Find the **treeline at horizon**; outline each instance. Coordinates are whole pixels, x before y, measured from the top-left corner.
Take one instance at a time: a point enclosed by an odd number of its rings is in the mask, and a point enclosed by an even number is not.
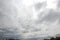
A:
[[[43,39],[46,40],[60,40],[60,37],[55,37],[57,38],[52,37],[49,39]]]

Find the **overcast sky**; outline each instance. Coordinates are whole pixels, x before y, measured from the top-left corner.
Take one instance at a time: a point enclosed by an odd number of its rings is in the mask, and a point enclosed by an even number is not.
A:
[[[58,0],[0,0],[0,35],[1,33],[0,37],[3,37],[1,38],[6,37],[14,37],[15,36],[19,38],[26,38],[39,37],[55,36],[56,34],[60,34],[60,30],[59,32],[60,28],[60,11],[59,13],[60,9],[60,2],[59,4],[60,1]]]

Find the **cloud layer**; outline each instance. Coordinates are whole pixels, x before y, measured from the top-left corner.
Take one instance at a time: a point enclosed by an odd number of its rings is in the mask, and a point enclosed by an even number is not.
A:
[[[1,33],[0,37],[2,38],[6,38],[6,37],[10,38],[14,37],[12,38],[35,38],[33,37],[37,38],[35,37],[41,37],[54,36],[57,34],[60,34],[59,29],[60,31],[60,24],[59,26],[60,22],[60,11],[59,13],[60,9],[60,5],[59,7],[60,3],[59,5],[59,0],[58,1],[56,0],[50,0],[52,1],[46,0],[41,0],[43,1],[39,0],[9,0],[11,1],[7,0],[0,0],[0,35]]]

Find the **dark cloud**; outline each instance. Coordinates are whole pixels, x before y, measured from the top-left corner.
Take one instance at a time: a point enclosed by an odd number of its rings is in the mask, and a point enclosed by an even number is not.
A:
[[[48,14],[47,11],[41,13],[44,14],[46,12],[47,13],[44,17],[40,18],[38,19],[40,19],[40,23],[44,21],[49,22],[55,22],[57,19],[60,23],[60,12],[59,11],[55,11],[51,9],[52,10],[49,10]],[[41,16],[42,15],[38,16],[41,17]]]
[[[56,1],[58,2],[57,5],[58,10],[60,7],[60,0]]]
[[[41,8],[46,6],[47,5],[46,2],[41,2],[43,3],[37,2],[39,3],[35,4],[35,10],[37,11],[41,9]]]

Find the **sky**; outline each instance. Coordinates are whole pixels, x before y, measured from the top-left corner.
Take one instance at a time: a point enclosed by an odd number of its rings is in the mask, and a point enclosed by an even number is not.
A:
[[[5,38],[5,37],[12,38],[12,37],[15,38],[25,38],[23,39],[30,38],[37,38],[44,37],[53,36],[54,37],[58,34],[60,34],[59,29],[60,31],[60,11],[59,13],[60,9],[60,5],[59,7],[60,3],[59,5],[59,0],[9,0],[11,1],[7,0],[0,0],[0,35],[1,33],[0,37]]]

